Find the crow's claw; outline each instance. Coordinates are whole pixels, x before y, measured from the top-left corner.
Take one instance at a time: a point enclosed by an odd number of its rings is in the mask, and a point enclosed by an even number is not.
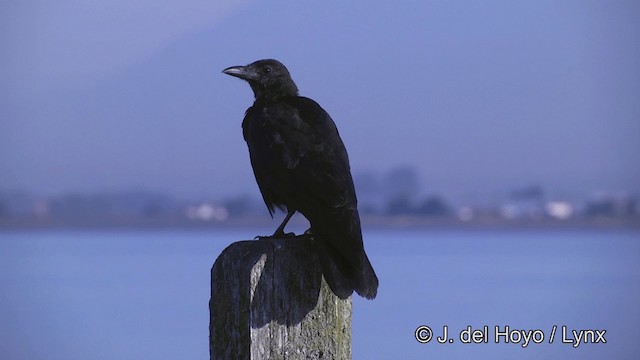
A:
[[[253,239],[256,240],[262,240],[273,239],[280,238],[278,239],[286,238],[290,238],[297,237],[296,233],[291,232],[287,233],[281,232],[277,232],[270,236],[257,236]]]

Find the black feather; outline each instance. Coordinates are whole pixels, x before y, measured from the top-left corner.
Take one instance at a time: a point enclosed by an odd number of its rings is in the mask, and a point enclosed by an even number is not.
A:
[[[248,81],[256,97],[254,104],[247,110],[242,126],[256,180],[271,216],[276,208],[289,212],[299,211],[310,221],[312,231],[318,242],[318,247],[326,276],[341,276],[342,278],[327,279],[336,294],[342,297],[348,296],[354,290],[360,295],[371,299],[377,295],[378,279],[364,250],[356,195],[351,175],[348,156],[335,124],[327,112],[311,99],[298,96],[298,91],[285,66],[274,60],[261,60],[246,66],[228,68],[224,72]]]

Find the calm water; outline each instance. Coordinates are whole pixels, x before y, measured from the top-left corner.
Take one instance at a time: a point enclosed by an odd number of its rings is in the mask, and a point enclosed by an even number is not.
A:
[[[379,297],[374,301],[354,299],[353,330],[353,359],[633,359],[640,351],[640,233],[631,231],[453,231],[377,230],[365,233],[367,250],[380,278]],[[0,358],[17,360],[52,359],[208,359],[208,330],[209,270],[214,260],[229,243],[269,231],[238,230],[211,231],[46,232],[0,232]],[[544,335],[544,343],[526,345],[493,341],[495,326],[512,330],[540,330],[536,336]],[[562,342],[562,325],[568,328],[567,340],[573,337],[570,330],[605,330],[606,343],[582,344],[576,348]],[[413,334],[420,324],[430,326],[439,337],[446,324],[452,344],[429,343],[420,345]],[[488,325],[488,343],[462,344],[458,335],[469,325],[475,330]],[[548,344],[553,325],[558,325],[554,343]]]

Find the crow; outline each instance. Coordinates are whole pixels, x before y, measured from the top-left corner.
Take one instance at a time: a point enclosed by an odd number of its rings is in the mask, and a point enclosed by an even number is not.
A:
[[[255,96],[254,104],[246,111],[242,126],[244,138],[248,146],[251,163],[257,183],[272,218],[276,208],[288,214],[272,237],[288,236],[283,230],[295,211],[303,214],[312,226],[306,233],[311,234],[314,238],[325,278],[335,294],[342,298],[350,296],[354,290],[361,296],[371,300],[377,296],[378,280],[364,249],[356,196],[347,153],[334,122],[327,112],[315,101],[298,95],[298,89],[286,67],[278,61],[271,59],[257,61],[245,66],[235,66],[224,69],[223,73],[242,79],[248,82]]]

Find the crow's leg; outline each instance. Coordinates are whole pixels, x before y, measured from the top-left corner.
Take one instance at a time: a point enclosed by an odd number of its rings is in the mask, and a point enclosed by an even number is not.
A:
[[[295,234],[293,233],[286,234],[284,233],[284,229],[286,225],[294,214],[295,214],[295,210],[289,210],[286,216],[281,224],[272,236],[273,237],[295,236]]]
[[[294,237],[296,236],[295,233],[285,233],[284,230],[285,227],[291,218],[295,213],[295,211],[291,210],[287,212],[287,214],[283,221],[274,233],[273,235],[269,236],[256,236],[255,238],[256,240],[265,239],[275,238]]]

